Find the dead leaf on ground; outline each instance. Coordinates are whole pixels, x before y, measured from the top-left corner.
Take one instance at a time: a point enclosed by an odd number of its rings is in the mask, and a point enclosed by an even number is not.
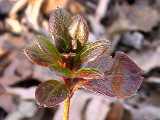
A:
[[[160,61],[159,63],[160,57],[160,46],[158,47],[157,47],[155,51],[151,50],[141,52],[143,53],[138,54],[137,52],[133,51],[128,54],[133,60],[134,61],[139,65],[139,67],[143,69],[146,73],[150,71],[152,69],[156,67],[160,67]]]
[[[105,120],[121,120],[123,115],[124,109],[123,110],[123,106],[120,102],[116,102],[112,104],[107,116]],[[118,114],[117,115],[117,113],[118,113]]]
[[[38,108],[37,107],[34,101],[21,101],[17,108],[17,110],[7,115],[8,116],[4,119],[7,120],[12,120],[10,119],[16,120],[20,120],[33,117],[36,113]]]
[[[78,2],[72,2],[69,6],[70,10],[72,13],[72,14],[76,15],[77,14],[84,13],[86,10],[84,6]]]
[[[35,91],[36,87],[25,88],[17,87],[12,87],[14,88],[10,87],[6,87],[6,90],[8,94],[18,96],[21,100],[24,99],[22,100],[33,99],[34,101],[35,97]]]
[[[44,0],[41,10],[43,14],[44,12],[46,15],[50,15],[48,14],[55,9],[57,7],[62,8],[66,8],[67,4],[69,1],[70,0]]]
[[[5,20],[6,28],[7,29],[12,32],[16,34],[21,34],[23,31],[23,29],[20,23],[17,19],[9,18]]]
[[[150,77],[146,79],[145,82],[150,83],[160,84],[160,77]]]
[[[6,92],[5,91],[4,87],[0,84],[0,95],[2,95]]]
[[[7,112],[12,112],[16,110],[16,108],[17,108],[15,103],[14,102],[12,97],[6,94],[2,95],[0,95],[0,107],[1,107]]]
[[[18,58],[20,59],[17,58],[13,60],[14,61],[10,63],[8,67],[4,70],[3,75],[4,76],[0,77],[0,83],[3,85],[10,85],[15,83],[26,79],[32,75],[32,63],[27,60],[23,54],[23,57]]]
[[[132,6],[127,5],[123,4],[125,5],[122,5],[120,13],[121,12],[122,12],[128,20],[129,22],[130,20],[130,23],[135,25],[139,28],[137,29],[145,32],[148,32],[152,30],[153,26],[154,28],[160,20],[160,16],[157,10],[153,8],[148,5],[145,5],[145,3],[143,4],[139,2],[138,2]],[[149,14],[146,14],[147,13]]]

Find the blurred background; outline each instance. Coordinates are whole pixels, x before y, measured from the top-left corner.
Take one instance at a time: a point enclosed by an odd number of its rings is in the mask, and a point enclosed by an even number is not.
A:
[[[41,34],[50,39],[48,28],[48,21],[50,13],[53,10],[57,7],[64,8],[72,15],[79,14],[84,17],[88,23],[90,30],[89,42],[104,38],[112,41],[112,46],[110,50],[110,55],[114,55],[115,51],[123,51],[145,71],[143,83],[135,95],[129,99],[123,100],[107,97],[82,89],[77,90],[71,100],[70,115],[70,120],[160,120],[160,0],[0,0],[0,95],[0,120],[62,120],[62,114],[63,104],[61,104],[52,108],[39,108],[35,101],[34,93],[37,85],[43,81],[51,78],[60,79],[55,76],[46,68],[31,63],[23,53],[23,49],[30,44],[34,42],[34,39],[37,34]]]

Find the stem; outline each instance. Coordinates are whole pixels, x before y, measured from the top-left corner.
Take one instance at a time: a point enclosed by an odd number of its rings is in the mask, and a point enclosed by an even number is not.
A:
[[[63,115],[63,120],[69,120],[69,114],[70,100],[70,95],[68,95],[64,102]]]

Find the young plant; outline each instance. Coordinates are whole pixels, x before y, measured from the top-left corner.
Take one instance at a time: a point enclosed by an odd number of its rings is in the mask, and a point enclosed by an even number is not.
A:
[[[89,32],[87,23],[82,17],[78,15],[71,17],[69,13],[65,10],[60,8],[56,8],[51,14],[49,21],[50,36],[52,37],[54,44],[42,35],[38,35],[36,38],[37,45],[31,46],[23,50],[25,54],[33,63],[49,68],[52,72],[58,76],[61,76],[63,83],[57,80],[52,79],[45,81],[38,85],[35,92],[36,101],[40,107],[52,107],[64,101],[64,111],[63,120],[69,120],[69,110],[70,100],[75,90],[76,90],[80,87],[83,87],[92,91],[102,94],[106,96],[114,97],[124,99],[131,97],[137,90],[140,86],[142,79],[143,71],[124,53],[120,51],[116,52],[114,58],[106,54],[106,51],[110,48],[111,44],[109,40],[102,39],[86,44],[88,39]],[[89,62],[86,67],[78,70],[79,65],[85,62]]]

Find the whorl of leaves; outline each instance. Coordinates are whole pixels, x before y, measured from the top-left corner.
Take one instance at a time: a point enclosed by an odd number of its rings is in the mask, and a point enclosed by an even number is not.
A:
[[[102,39],[86,44],[87,42],[89,32],[88,27],[86,21],[82,17],[78,15],[71,18],[70,14],[65,10],[60,8],[56,8],[51,14],[49,21],[50,34],[54,42],[54,44],[49,40],[43,36],[39,35],[36,37],[36,41],[37,45],[33,45],[23,50],[25,54],[32,62],[42,66],[48,67],[55,75],[62,77],[63,83],[56,80],[48,80],[43,82],[37,87],[35,92],[36,100],[40,107],[42,106],[47,107],[52,107],[65,100],[68,95],[73,95],[74,91],[81,87],[88,89],[106,96],[114,97],[124,99],[128,98],[135,94],[142,82],[142,78],[143,72],[124,52],[118,51],[113,58],[106,54],[112,43],[108,40]],[[86,68],[82,68],[77,71],[79,65],[85,62],[88,62]],[[77,82],[74,82],[75,78],[79,78]]]

